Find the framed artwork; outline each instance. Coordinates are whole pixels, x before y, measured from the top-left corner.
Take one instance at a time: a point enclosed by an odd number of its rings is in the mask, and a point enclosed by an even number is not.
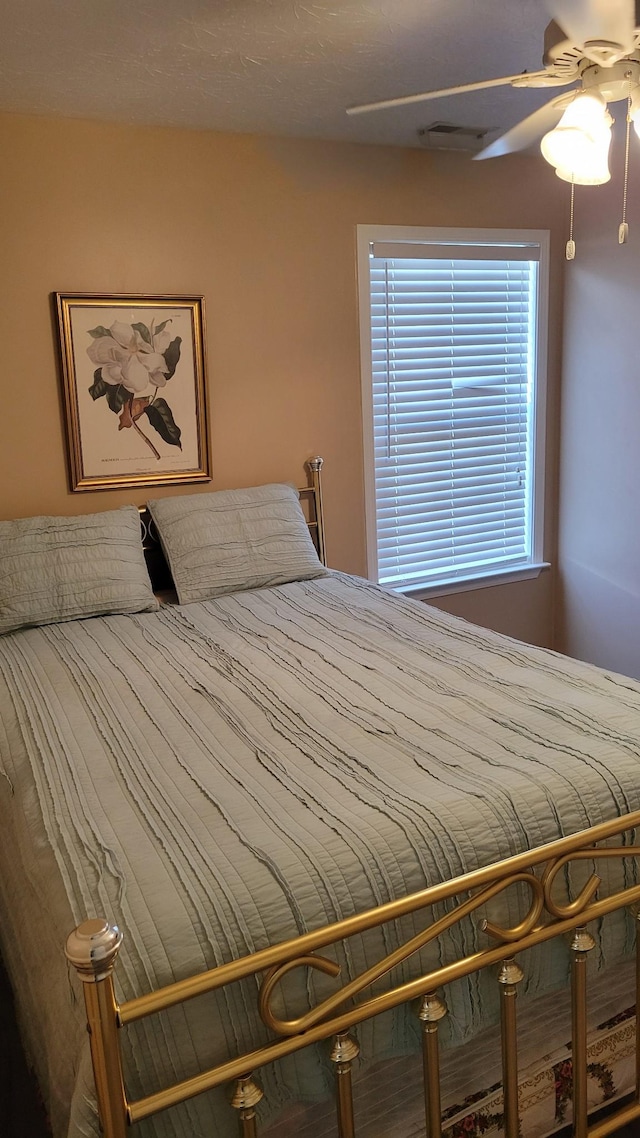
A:
[[[205,385],[204,317],[203,297],[119,296],[56,293],[70,478],[73,491],[109,489],[211,480]]]

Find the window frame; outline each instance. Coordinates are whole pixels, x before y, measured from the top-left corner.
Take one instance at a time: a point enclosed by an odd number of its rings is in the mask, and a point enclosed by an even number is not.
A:
[[[378,566],[375,467],[370,262],[370,250],[373,243],[460,246],[461,257],[470,246],[488,245],[494,248],[533,245],[539,249],[539,267],[537,283],[534,398],[531,412],[532,418],[532,554],[530,560],[508,568],[500,566],[447,581],[440,580],[408,586],[397,586],[398,591],[416,596],[436,596],[534,578],[550,564],[544,560],[544,508],[549,286],[549,253],[550,235],[548,230],[389,226],[385,225],[357,225],[357,273],[359,308],[361,371],[367,578],[378,582]]]

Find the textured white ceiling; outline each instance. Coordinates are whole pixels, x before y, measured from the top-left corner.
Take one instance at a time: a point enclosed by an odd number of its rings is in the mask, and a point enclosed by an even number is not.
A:
[[[350,118],[344,112],[348,105],[535,69],[541,65],[543,32],[548,19],[543,0],[133,0],[2,0],[2,31],[0,37],[0,110],[227,131],[254,132],[416,146],[418,129],[436,120],[497,131],[508,128],[549,98],[553,92],[500,89]]]

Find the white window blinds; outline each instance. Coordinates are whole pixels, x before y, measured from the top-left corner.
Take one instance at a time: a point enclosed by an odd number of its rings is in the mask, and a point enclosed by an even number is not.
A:
[[[370,324],[378,580],[398,587],[448,582],[498,572],[533,561],[534,443],[539,248],[535,245],[459,245],[371,242],[369,246]]]

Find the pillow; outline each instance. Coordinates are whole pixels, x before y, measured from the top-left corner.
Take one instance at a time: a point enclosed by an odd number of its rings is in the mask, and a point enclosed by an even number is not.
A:
[[[36,517],[0,522],[0,634],[25,626],[45,624],[104,614],[125,613],[154,610],[158,604],[152,592],[141,540],[139,511],[133,505],[118,510],[76,517]]]
[[[160,499],[147,503],[156,526],[173,578],[180,604],[209,599],[235,591],[246,590],[323,576],[328,572],[320,562],[298,499],[297,491],[288,485],[272,484],[258,487]]]

